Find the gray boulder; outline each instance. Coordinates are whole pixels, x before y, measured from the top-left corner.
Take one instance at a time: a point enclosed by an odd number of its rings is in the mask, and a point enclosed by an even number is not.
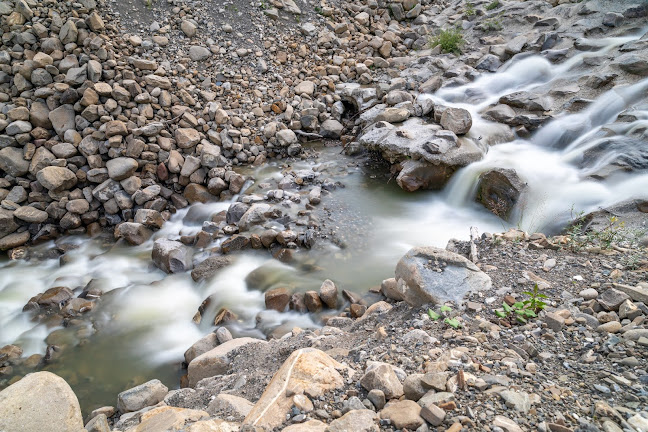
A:
[[[191,249],[180,242],[166,239],[159,239],[155,241],[152,252],[152,258],[155,265],[159,268],[167,273],[174,273],[183,272],[192,268],[192,261],[193,255]]]
[[[469,131],[472,126],[472,118],[470,112],[462,108],[448,108],[443,111],[440,123],[443,128],[451,131],[458,135],[463,135],[469,132]]]
[[[519,200],[521,194],[526,188],[526,184],[520,179],[515,170],[498,168],[486,172],[480,175],[477,196],[477,200],[492,212],[502,218],[507,218],[511,211]]]
[[[462,256],[443,249],[432,247],[418,247],[412,249],[398,262],[395,273],[395,277],[398,283],[398,288],[407,303],[413,306],[419,306],[429,303],[439,304],[449,300],[459,302],[467,292],[479,291],[489,289],[492,284],[490,277],[484,273],[470,261]]]
[[[163,400],[169,389],[158,380],[155,379],[125,391],[118,394],[117,408],[122,413],[133,412],[149,406],[155,405]]]

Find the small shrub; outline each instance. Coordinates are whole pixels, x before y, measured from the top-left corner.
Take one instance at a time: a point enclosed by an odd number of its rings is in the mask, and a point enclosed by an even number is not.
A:
[[[615,216],[608,216],[607,223],[602,229],[588,229],[587,224],[588,221],[583,212],[575,214],[572,206],[572,220],[565,231],[568,246],[573,252],[578,252],[587,247],[599,247],[604,250],[608,250],[615,246],[627,247],[633,249],[640,249],[639,240],[648,232],[644,229],[632,229],[626,228],[625,223],[621,221]]]
[[[465,16],[468,17],[474,16],[476,13],[474,6],[471,2],[466,2],[466,5],[464,11]]]
[[[487,19],[482,22],[481,27],[483,30],[487,32],[498,31],[502,30],[503,26],[499,18],[494,17],[494,18]]]
[[[500,318],[506,320],[511,324],[515,322],[522,324],[526,324],[529,318],[537,317],[537,314],[546,307],[546,303],[541,299],[546,299],[549,297],[539,291],[537,283],[534,287],[533,291],[527,291],[522,293],[528,297],[528,299],[520,302],[517,302],[510,306],[506,303],[502,303],[502,308],[494,311],[495,315]]]
[[[461,52],[461,48],[465,42],[461,33],[460,29],[454,28],[455,29],[442,30],[438,35],[431,39],[429,45],[431,49],[437,46],[437,45],[441,47],[441,51],[445,53],[457,53],[457,54]]]
[[[486,6],[485,9],[489,11],[497,8],[501,5],[499,1],[500,0],[494,0]]]

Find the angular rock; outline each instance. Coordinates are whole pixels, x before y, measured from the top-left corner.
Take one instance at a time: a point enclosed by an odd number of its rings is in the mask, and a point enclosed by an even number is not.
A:
[[[202,379],[226,373],[229,368],[232,352],[241,347],[250,344],[266,344],[267,342],[257,339],[246,337],[242,337],[226,342],[192,360],[188,367],[188,383],[190,387],[195,387],[198,382]]]
[[[379,432],[379,428],[377,422],[379,418],[377,414],[370,410],[365,409],[361,410],[354,410],[350,411],[341,417],[331,422],[324,432]]]
[[[472,126],[472,118],[469,111],[462,108],[448,108],[443,111],[440,123],[443,128],[451,131],[458,135],[463,135],[469,132],[469,131]]]
[[[480,175],[477,196],[477,200],[492,212],[503,219],[507,219],[511,211],[517,203],[522,193],[526,188],[526,184],[520,179],[515,170],[498,168],[488,171]]]
[[[231,264],[231,258],[223,256],[212,256],[207,258],[199,264],[192,270],[191,275],[193,280],[197,282],[204,279],[208,279],[215,275],[219,270]]]
[[[402,429],[415,430],[426,422],[421,416],[421,406],[412,400],[404,400],[393,403],[388,403],[384,409],[380,413],[380,417],[383,419],[389,419],[394,426],[398,429]]]
[[[420,306],[427,303],[439,304],[449,300],[459,301],[468,292],[479,291],[489,289],[492,285],[490,277],[484,273],[470,261],[462,256],[442,249],[431,247],[421,247],[412,249],[398,262],[395,274],[399,289],[407,303],[413,306]]]
[[[293,395],[303,393],[311,398],[315,398],[323,395],[327,392],[340,388],[344,385],[344,380],[338,371],[344,368],[343,366],[323,352],[313,348],[303,348],[292,353],[275,374],[259,400],[245,419],[243,424],[270,429],[274,428],[282,424],[293,405]]]
[[[382,364],[369,370],[360,380],[359,382],[366,390],[370,391],[376,389],[382,391],[387,399],[398,398],[404,394],[403,386],[394,372],[393,368],[387,365]]]
[[[159,239],[154,242],[152,253],[152,260],[156,266],[167,273],[176,273],[183,272],[192,268],[192,264],[193,254],[190,248],[177,241],[165,239]]]
[[[68,169],[63,167],[52,166],[48,166],[39,171],[36,175],[37,181],[47,189],[51,191],[57,192],[69,189],[76,185],[77,179],[75,173]]]

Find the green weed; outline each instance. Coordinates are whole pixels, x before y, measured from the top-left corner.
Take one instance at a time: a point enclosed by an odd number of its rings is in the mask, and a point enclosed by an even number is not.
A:
[[[461,52],[461,48],[465,42],[459,28],[455,28],[453,29],[443,30],[436,36],[431,39],[429,43],[429,47],[432,48],[439,46],[441,47],[441,51],[445,53],[454,53],[458,54]]]
[[[500,0],[494,0],[486,6],[485,9],[489,11],[497,8],[501,5],[499,1]]]

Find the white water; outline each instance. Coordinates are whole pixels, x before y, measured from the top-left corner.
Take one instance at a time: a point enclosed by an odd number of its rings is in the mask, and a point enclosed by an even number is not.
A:
[[[195,284],[189,274],[167,275],[152,266],[150,256],[154,238],[175,238],[196,233],[211,215],[228,208],[230,202],[199,205],[180,211],[150,240],[139,247],[106,247],[86,239],[67,239],[80,247],[67,253],[66,265],[59,266],[59,260],[0,262],[0,345],[18,343],[27,355],[45,352],[47,335],[61,328],[30,321],[32,315],[21,310],[31,297],[54,286],[65,285],[79,292],[91,279],[106,293],[90,316],[94,326],[88,344],[65,359],[72,362],[76,354],[86,368],[93,354],[99,359],[85,374],[93,375],[111,396],[124,388],[130,370],[137,361],[146,365],[136,373],[153,376],[151,369],[181,361],[184,350],[214,327],[210,324],[219,307],[227,307],[240,316],[240,323],[230,329],[236,333],[262,337],[278,325],[316,326],[308,316],[291,313],[264,312],[264,294],[247,286],[245,278],[256,269],[267,268],[276,275],[276,284],[300,289],[317,289],[323,279],[332,278],[341,288],[361,292],[392,275],[397,258],[413,246],[426,245],[445,246],[449,238],[466,238],[471,225],[483,231],[497,232],[516,225],[530,231],[558,226],[567,219],[571,209],[589,211],[631,198],[648,198],[648,174],[616,174],[599,181],[590,178],[617,157],[637,150],[637,143],[646,143],[646,137],[635,139],[648,123],[647,105],[635,107],[636,122],[613,124],[618,115],[646,97],[648,79],[634,85],[609,91],[581,113],[562,115],[541,128],[532,138],[492,146],[484,159],[458,172],[443,192],[409,195],[367,177],[358,169],[350,168],[350,174],[339,172],[330,175],[348,186],[335,192],[321,204],[343,209],[334,217],[349,246],[345,249],[323,241],[310,254],[321,269],[307,271],[275,262],[266,252],[249,252],[237,256],[234,263],[211,280]],[[465,107],[473,114],[472,138],[500,135],[501,127],[482,119],[479,112],[511,91],[531,90],[555,80],[578,76],[575,70],[587,56],[600,55],[637,37],[605,39],[599,52],[580,54],[558,66],[539,56],[518,56],[495,74],[488,74],[465,86],[443,89],[431,96],[438,104]],[[492,168],[513,168],[529,186],[509,221],[503,221],[474,203],[478,175]],[[323,163],[297,162],[292,169],[332,166],[341,167],[348,162],[334,151],[323,151]],[[583,165],[585,153],[612,139],[616,145],[598,159]],[[279,166],[256,170],[257,183],[281,178]],[[200,304],[210,295],[214,299],[199,327],[191,321]],[[90,398],[97,385],[89,383],[85,395]],[[102,369],[119,372],[103,379]],[[98,404],[113,403],[109,400],[92,400]],[[170,373],[167,384],[176,385]]]

